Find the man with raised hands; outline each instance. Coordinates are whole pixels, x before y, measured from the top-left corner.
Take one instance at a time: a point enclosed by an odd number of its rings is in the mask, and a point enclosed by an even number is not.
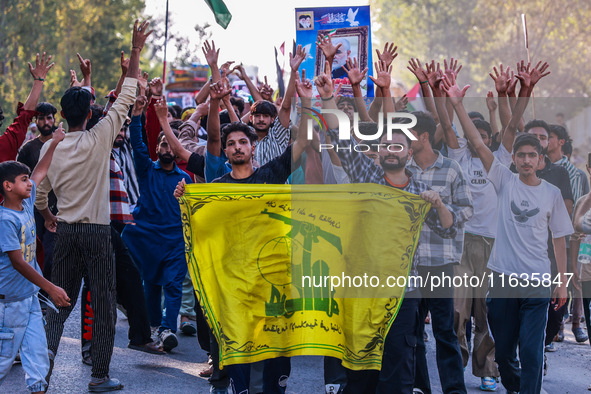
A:
[[[563,305],[566,300],[567,279],[565,275],[566,267],[566,236],[574,232],[559,189],[536,176],[536,171],[542,149],[537,137],[527,134],[518,136],[513,145],[513,158],[518,174],[514,174],[494,156],[469,118],[462,102],[469,85],[460,89],[453,79],[443,78],[443,89],[449,98],[460,121],[464,127],[465,135],[479,157],[498,196],[497,237],[487,266],[491,271],[487,301],[489,325],[495,342],[495,359],[498,365],[502,383],[508,392],[540,393],[542,384],[543,350],[547,311],[550,300],[550,286],[555,280],[558,284],[551,297],[557,300],[556,307]],[[529,87],[545,75],[546,66],[540,63],[532,69],[522,62],[519,68],[523,86]],[[559,275],[551,279],[547,243],[547,229],[551,229]],[[515,113],[527,105],[528,95],[520,92]],[[519,361],[516,353],[519,345]]]

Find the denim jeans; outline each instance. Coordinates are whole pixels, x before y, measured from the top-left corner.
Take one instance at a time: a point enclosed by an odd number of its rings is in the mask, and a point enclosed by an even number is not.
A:
[[[487,300],[489,326],[495,342],[495,359],[498,365],[502,384],[508,390],[525,394],[532,393],[540,393],[542,384],[544,341],[548,309],[550,298],[536,297],[536,291],[530,292],[526,289],[520,293],[521,297],[503,298],[508,295],[506,289],[500,286],[490,288]],[[517,356],[517,348],[519,348],[519,360]]]
[[[47,386],[45,378],[49,370],[49,363],[47,342],[43,324],[41,308],[37,296],[34,295],[21,301],[9,302],[0,302],[0,386],[8,374],[19,350],[21,355],[22,365],[26,373],[25,378],[28,388],[31,392],[44,391]]]

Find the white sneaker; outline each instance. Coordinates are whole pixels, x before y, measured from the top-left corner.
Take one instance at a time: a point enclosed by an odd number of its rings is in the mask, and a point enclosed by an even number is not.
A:
[[[170,329],[166,329],[159,334],[159,338],[162,344],[164,350],[168,352],[178,346],[178,340],[175,334],[173,333],[172,333]]]

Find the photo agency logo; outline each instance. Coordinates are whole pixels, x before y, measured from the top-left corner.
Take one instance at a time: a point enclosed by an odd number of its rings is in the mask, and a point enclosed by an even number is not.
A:
[[[366,152],[372,149],[379,152],[382,149],[386,149],[391,152],[400,152],[405,148],[399,143],[382,143],[382,137],[385,129],[387,137],[385,141],[392,141],[392,130],[400,130],[412,140],[417,140],[410,130],[417,124],[417,120],[414,114],[399,112],[388,112],[385,117],[380,111],[378,118],[377,129],[374,134],[364,134],[359,131],[359,115],[356,111],[353,116],[353,123],[352,128],[349,117],[342,111],[335,109],[320,109],[320,111],[313,108],[305,107],[305,109],[309,111],[308,115],[313,119],[308,119],[307,126],[307,138],[311,141],[313,137],[314,120],[320,129],[329,130],[326,120],[323,115],[330,114],[336,116],[338,123],[338,136],[339,140],[351,140],[351,130],[359,142],[351,148],[357,152]],[[336,144],[324,143],[320,145],[320,151],[330,149],[334,149],[338,152],[341,148]],[[386,124],[384,128],[384,121]]]

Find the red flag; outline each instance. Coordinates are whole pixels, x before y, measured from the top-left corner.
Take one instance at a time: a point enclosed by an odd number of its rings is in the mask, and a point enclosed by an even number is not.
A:
[[[285,55],[284,50],[285,52],[285,42],[279,47],[281,48],[279,48],[283,56]]]

